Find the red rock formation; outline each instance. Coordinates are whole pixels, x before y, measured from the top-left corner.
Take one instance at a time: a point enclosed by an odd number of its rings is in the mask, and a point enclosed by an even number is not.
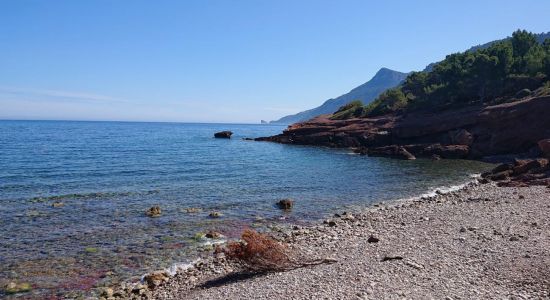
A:
[[[373,118],[360,118],[344,120],[331,120],[329,115],[324,115],[305,122],[291,125],[282,134],[255,140],[272,141],[282,143],[314,145],[334,147],[361,147],[367,149],[358,151],[364,153],[382,154],[385,150],[377,148],[394,145],[401,146],[412,155],[430,157],[437,155],[446,158],[478,158],[483,156],[524,153],[534,149],[538,151],[537,144],[540,140],[539,146],[542,151],[550,151],[550,143],[542,141],[550,137],[550,97],[546,96],[492,106],[473,106],[438,112],[418,112],[401,115],[389,115]],[[390,151],[389,156],[395,156],[394,152]]]

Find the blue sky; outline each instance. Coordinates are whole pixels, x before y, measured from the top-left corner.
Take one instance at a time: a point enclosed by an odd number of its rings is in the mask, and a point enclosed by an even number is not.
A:
[[[269,120],[317,106],[327,99],[344,93],[371,78],[379,68],[386,67],[404,72],[423,69],[426,64],[443,59],[446,54],[465,50],[471,46],[508,36],[519,27],[536,33],[550,31],[550,1],[492,1],[365,1],[280,0],[184,1],[56,1],[2,0],[0,4],[0,119],[42,119],[213,122],[257,122],[261,119]]]

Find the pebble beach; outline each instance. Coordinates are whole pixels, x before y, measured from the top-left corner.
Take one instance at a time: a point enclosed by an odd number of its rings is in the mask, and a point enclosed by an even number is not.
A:
[[[140,283],[125,284],[119,287],[102,291],[102,298],[147,299],[550,299],[550,293],[550,188],[544,186],[518,187],[497,187],[495,183],[483,184],[469,183],[460,190],[425,197],[381,203],[359,211],[339,213],[317,225],[309,226],[288,226],[270,234],[302,257],[314,259],[327,259],[328,263],[281,272],[258,274],[242,272],[238,264],[226,260],[223,254],[212,254],[172,274],[164,271],[152,272]]]

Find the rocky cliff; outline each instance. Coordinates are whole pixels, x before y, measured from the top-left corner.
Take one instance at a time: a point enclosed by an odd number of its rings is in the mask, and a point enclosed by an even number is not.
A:
[[[360,118],[344,120],[331,120],[327,114],[308,121],[291,125],[280,135],[255,139],[262,141],[270,141],[282,143],[354,148],[361,154],[390,156],[411,159],[417,156],[440,158],[479,158],[488,156],[525,153],[530,151],[536,157],[538,149],[537,142],[550,137],[550,97],[528,98],[520,101],[491,106],[472,106],[441,112],[419,112],[402,115],[392,114],[374,118]]]

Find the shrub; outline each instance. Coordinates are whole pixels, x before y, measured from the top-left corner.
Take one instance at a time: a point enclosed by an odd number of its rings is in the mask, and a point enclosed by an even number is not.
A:
[[[241,237],[242,241],[238,242],[229,242],[223,251],[228,259],[240,262],[249,270],[259,272],[279,271],[291,268],[293,265],[288,248],[267,235],[259,233],[253,230],[248,229],[243,232]]]
[[[332,119],[336,120],[340,120],[347,119],[355,117],[360,117],[363,115],[364,107],[361,101],[359,100],[355,100],[341,107],[335,112],[331,118]]]
[[[520,91],[516,93],[515,97],[518,98],[523,98],[531,95],[531,90],[527,89],[524,89],[520,90]]]
[[[401,88],[393,88],[386,91],[379,96],[379,98],[369,104],[365,109],[364,113],[368,116],[373,116],[380,115],[388,113],[395,112],[402,109],[407,105],[408,101]]]

